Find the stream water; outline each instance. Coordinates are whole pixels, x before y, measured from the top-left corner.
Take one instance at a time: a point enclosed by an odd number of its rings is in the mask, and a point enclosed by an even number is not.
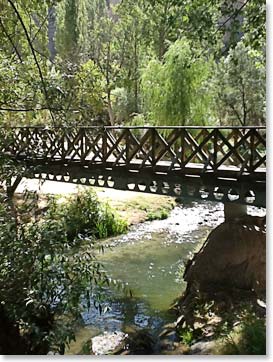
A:
[[[91,308],[82,312],[82,325],[76,330],[76,341],[71,343],[70,347],[66,350],[66,354],[83,354],[82,346],[93,337],[108,332],[121,331],[127,333],[130,329],[141,328],[147,329],[156,337],[166,323],[174,321],[174,316],[170,314],[169,308],[177,297],[181,296],[185,287],[183,280],[184,265],[194,252],[198,250],[212,229],[224,221],[223,203],[201,201],[176,206],[167,219],[147,222],[133,226],[127,234],[105,240],[105,244],[110,245],[99,257],[110,277],[124,283],[132,292],[132,297],[114,288],[105,289],[104,307],[108,307],[107,311],[101,314],[91,303]],[[22,192],[25,189],[46,193],[67,194],[77,192],[77,187],[71,184],[47,182],[41,185],[37,180],[26,180],[24,184],[20,184],[18,192]],[[248,207],[248,213],[255,215],[264,216],[265,209],[252,207]]]
[[[68,354],[76,354],[80,352],[84,342],[96,335],[108,332],[121,331],[125,332],[131,327],[147,328],[152,334],[157,335],[164,324],[173,321],[174,317],[170,315],[169,308],[175,299],[180,296],[185,288],[182,278],[185,262],[191,257],[192,253],[198,250],[210,231],[223,221],[223,203],[203,202],[193,202],[175,207],[168,219],[148,222],[135,226],[125,235],[105,240],[111,246],[100,257],[110,277],[123,281],[132,291],[133,297],[126,296],[115,289],[109,289],[105,291],[106,301],[105,305],[110,308],[107,312],[100,314],[96,308],[92,307],[82,313],[84,324],[76,333],[76,342],[71,343]],[[263,216],[264,210],[250,207],[250,213]]]

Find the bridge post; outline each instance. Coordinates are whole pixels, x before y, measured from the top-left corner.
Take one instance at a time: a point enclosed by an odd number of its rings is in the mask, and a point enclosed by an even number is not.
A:
[[[242,204],[238,204],[229,202],[225,203],[224,204],[224,211],[225,221],[226,221],[237,218],[242,217],[247,215],[247,205]]]

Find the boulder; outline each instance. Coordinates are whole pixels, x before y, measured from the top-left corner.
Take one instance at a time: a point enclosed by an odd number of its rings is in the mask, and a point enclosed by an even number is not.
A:
[[[123,350],[125,344],[126,338],[128,335],[120,331],[116,331],[112,333],[110,332],[106,332],[105,331],[103,335],[96,336],[92,338],[92,350],[93,354],[98,355],[106,355],[116,353],[117,350]]]
[[[226,290],[235,288],[240,290],[253,291],[258,295],[264,295],[266,287],[266,230],[263,218],[257,217],[248,216],[226,221],[213,230],[210,234],[199,252],[194,255],[193,259],[189,261],[186,267],[183,280],[187,281],[187,292],[195,290],[203,292]]]
[[[92,354],[99,355],[120,355],[127,354],[139,355],[152,354],[154,351],[155,342],[152,336],[148,330],[144,329],[130,328],[127,334],[121,331],[109,332],[104,332],[104,334],[91,338]]]

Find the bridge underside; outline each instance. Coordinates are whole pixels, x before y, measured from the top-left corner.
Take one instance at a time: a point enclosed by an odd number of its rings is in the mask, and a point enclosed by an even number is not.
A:
[[[82,185],[111,188],[115,189],[172,196],[190,200],[207,200],[221,202],[225,203],[228,202],[265,207],[266,203],[265,181],[257,179],[253,180],[247,175],[242,175],[238,180],[238,177],[231,178],[229,173],[229,177],[224,177],[224,172],[222,175],[208,172],[203,173],[202,169],[194,174],[190,169],[183,172],[174,170],[172,171],[163,170],[156,172],[152,169],[147,168],[139,170],[130,168],[130,171],[124,166],[112,167],[110,163],[107,168],[105,165],[85,165],[72,163],[64,164],[50,164],[41,165],[28,165],[25,177],[38,179],[72,183]]]

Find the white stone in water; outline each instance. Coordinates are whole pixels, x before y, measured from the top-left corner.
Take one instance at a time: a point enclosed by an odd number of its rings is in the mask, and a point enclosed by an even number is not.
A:
[[[114,332],[104,332],[104,334],[92,338],[92,350],[95,355],[105,355],[110,353],[115,350],[128,335],[120,331],[116,331]]]

